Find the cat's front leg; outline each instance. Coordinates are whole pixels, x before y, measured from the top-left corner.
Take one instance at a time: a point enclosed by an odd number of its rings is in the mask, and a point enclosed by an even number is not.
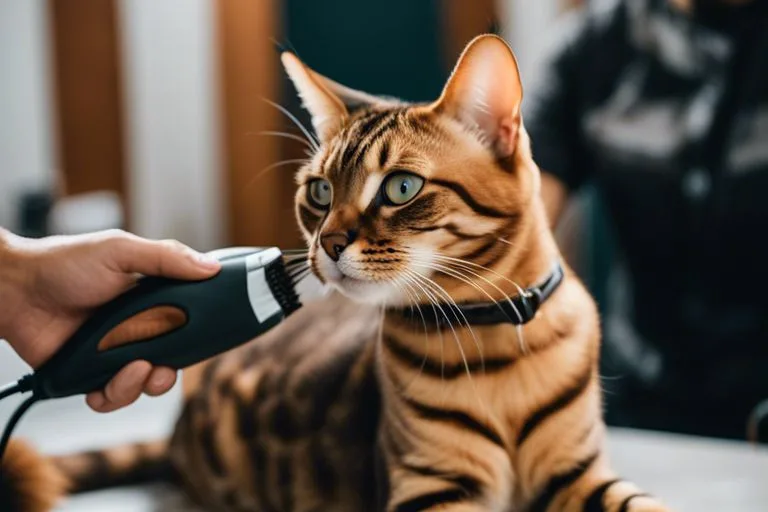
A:
[[[388,470],[389,490],[386,512],[397,512],[441,511],[446,512],[491,512],[508,510],[513,478],[508,459],[500,454],[485,453],[473,460],[455,456],[447,457],[445,452],[439,457],[424,457],[424,453],[419,451],[388,456]]]

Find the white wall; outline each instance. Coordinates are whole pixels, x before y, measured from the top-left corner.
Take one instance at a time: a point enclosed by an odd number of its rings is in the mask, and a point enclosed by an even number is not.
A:
[[[18,193],[27,188],[48,185],[53,174],[53,160],[51,111],[48,86],[49,81],[46,1],[42,0],[1,0],[0,5],[0,225],[10,227],[15,221]]]
[[[119,5],[126,84],[127,140],[132,223],[135,233],[154,238],[176,238],[200,250],[208,250],[219,246],[224,240],[218,141],[218,105],[214,6],[212,0],[122,0]]]

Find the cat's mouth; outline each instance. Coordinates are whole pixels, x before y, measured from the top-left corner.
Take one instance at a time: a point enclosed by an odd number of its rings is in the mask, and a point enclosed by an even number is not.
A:
[[[316,269],[325,282],[345,295],[359,302],[380,305],[401,305],[407,302],[407,298],[400,287],[396,285],[396,276],[391,271],[384,274],[367,273],[359,269],[358,262],[348,258],[342,258],[336,263],[321,251],[316,254],[317,262]]]

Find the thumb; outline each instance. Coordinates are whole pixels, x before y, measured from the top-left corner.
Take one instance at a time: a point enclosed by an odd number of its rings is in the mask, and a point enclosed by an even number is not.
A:
[[[198,252],[175,240],[153,241],[133,236],[129,236],[118,241],[114,245],[113,257],[116,265],[122,272],[189,280],[205,279],[214,275],[220,270],[220,263],[215,259]]]

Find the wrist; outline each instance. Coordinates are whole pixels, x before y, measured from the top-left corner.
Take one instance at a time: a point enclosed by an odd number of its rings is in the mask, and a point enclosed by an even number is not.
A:
[[[21,239],[1,227],[0,230],[0,339],[11,336],[13,319],[16,315],[21,304],[28,279],[28,273],[23,262],[25,258],[21,245]]]

